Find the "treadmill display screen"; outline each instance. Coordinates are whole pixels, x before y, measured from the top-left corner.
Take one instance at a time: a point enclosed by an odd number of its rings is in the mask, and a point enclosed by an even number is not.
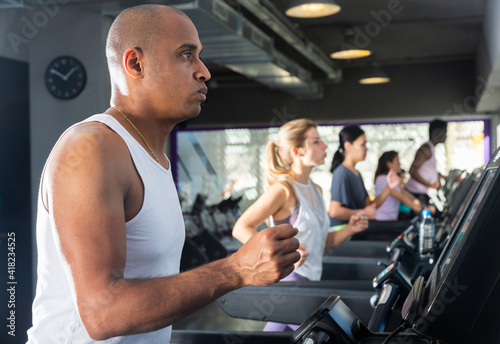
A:
[[[461,217],[458,215],[462,214],[469,202],[468,202],[471,198],[475,190],[477,183],[482,175],[483,171],[481,171],[476,173],[474,177],[477,180],[473,180],[465,197],[461,199],[460,205],[458,210],[455,212],[455,216],[453,217],[452,221],[447,223],[445,227],[446,233],[451,234],[451,231],[454,229],[457,222]]]
[[[489,190],[491,184],[496,173],[497,169],[493,169],[488,171],[484,182],[474,203],[466,217],[463,224],[458,233],[456,233],[454,241],[445,256],[439,268],[439,276],[438,280],[440,280],[461,246],[464,237],[470,229],[471,225],[475,220],[475,218],[477,211],[481,206],[482,201],[485,195],[487,190]]]

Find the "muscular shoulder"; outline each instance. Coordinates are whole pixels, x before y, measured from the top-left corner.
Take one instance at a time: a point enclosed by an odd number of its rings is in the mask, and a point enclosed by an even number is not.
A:
[[[432,150],[428,143],[425,143],[418,149],[417,154],[421,154],[423,157],[428,158],[431,156],[432,152]]]
[[[99,122],[90,122],[77,125],[65,132],[55,147],[49,158],[49,163],[56,163],[63,166],[68,169],[87,167],[94,163],[104,163],[108,168],[110,160],[119,161],[127,156],[127,148],[123,140],[113,131],[105,125]]]
[[[415,155],[415,157],[410,168],[410,174],[416,168],[420,167],[426,160],[430,159],[432,155],[432,151],[428,144],[426,143],[425,143],[418,149]]]
[[[44,189],[60,186],[67,188],[72,184],[99,186],[105,188],[108,183],[110,187],[127,189],[129,172],[133,166],[126,144],[121,137],[105,125],[99,122],[90,122],[77,125],[65,132],[49,156],[42,181]]]

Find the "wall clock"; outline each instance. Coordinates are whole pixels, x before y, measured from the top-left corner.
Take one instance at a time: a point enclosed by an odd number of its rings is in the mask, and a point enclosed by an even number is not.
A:
[[[67,100],[77,97],[84,89],[86,82],[86,72],[82,63],[74,57],[68,56],[61,56],[50,62],[46,70],[45,77],[45,81],[48,91],[57,98]]]

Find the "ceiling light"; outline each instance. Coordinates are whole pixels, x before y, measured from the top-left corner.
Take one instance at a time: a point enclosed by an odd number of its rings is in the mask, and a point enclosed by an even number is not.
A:
[[[369,56],[372,54],[370,50],[356,49],[354,46],[352,49],[348,49],[340,50],[330,54],[331,59],[345,59],[345,60],[361,58]]]
[[[373,67],[367,74],[367,75],[359,80],[360,85],[361,84],[381,84],[390,82],[390,79],[385,72],[378,67]]]
[[[372,53],[371,51],[366,49],[366,44],[360,47],[361,43],[355,40],[355,34],[353,30],[345,30],[344,37],[342,41],[339,45],[338,50],[330,54],[331,59],[342,59],[346,60],[355,59],[366,57],[371,55]]]
[[[327,16],[332,15],[340,11],[341,7],[332,0],[315,1],[313,0],[299,0],[293,2],[291,6],[287,9],[285,13],[291,17],[304,18],[314,18]]]

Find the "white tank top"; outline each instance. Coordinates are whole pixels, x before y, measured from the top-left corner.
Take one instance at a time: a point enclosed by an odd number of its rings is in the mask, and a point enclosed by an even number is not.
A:
[[[98,121],[105,124],[123,138],[129,150],[137,170],[143,182],[145,193],[142,208],[136,216],[126,223],[126,239],[127,253],[124,277],[141,279],[173,275],[179,272],[180,258],[185,236],[184,223],[176,189],[172,178],[171,169],[167,170],[155,161],[150,155],[113,117],[103,114],[93,116],[82,122]],[[39,191],[37,220],[38,278],[35,299],[33,303],[33,326],[28,332],[28,343],[78,343],[97,343],[89,337],[80,318],[76,302],[75,288],[68,264],[61,252],[58,235],[53,225],[53,219],[46,211],[41,201],[41,196]],[[112,338],[98,343],[148,343],[170,343],[171,326],[149,333]],[[105,292],[102,296],[104,303],[106,299]]]
[[[438,179],[438,174],[436,168],[436,162],[434,152],[434,145],[429,141],[425,143],[430,147],[431,153],[431,157],[423,163],[420,167],[417,172],[422,178],[431,184],[434,184]],[[420,194],[428,194],[429,187],[420,183],[411,177],[406,186],[406,187],[410,192]]]
[[[323,259],[327,236],[329,229],[330,220],[320,191],[309,179],[307,184],[302,184],[294,181],[294,186],[299,205],[299,213],[293,227],[298,228],[298,233],[296,237],[305,248],[309,255],[302,265],[293,271],[312,281],[316,281],[321,280]],[[271,221],[271,226],[274,226],[274,221]]]

